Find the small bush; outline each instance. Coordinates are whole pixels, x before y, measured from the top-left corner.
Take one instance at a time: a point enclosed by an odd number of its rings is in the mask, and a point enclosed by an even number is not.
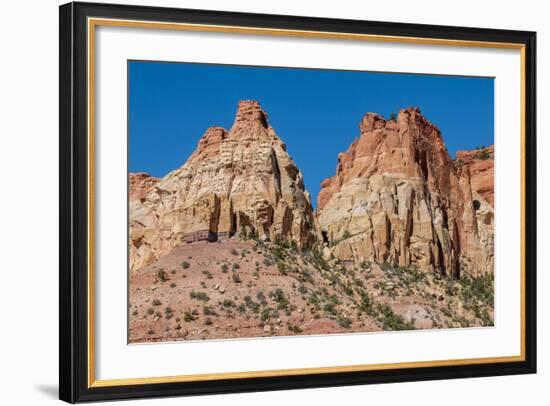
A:
[[[352,320],[349,318],[341,316],[341,317],[338,318],[338,323],[341,327],[346,328],[350,328],[352,324]]]
[[[204,306],[203,309],[203,314],[209,316],[216,316],[218,315],[215,311],[212,306]]]
[[[188,269],[190,267],[190,263],[186,261],[183,261],[181,264],[182,269]]]
[[[194,291],[194,290],[190,292],[190,298],[193,299],[206,302],[210,300],[210,298],[206,292]]]
[[[255,313],[258,313],[259,311],[260,306],[258,303],[254,302],[250,295],[248,295],[244,297],[244,299],[245,305]]]
[[[162,303],[159,299],[155,299],[152,301],[152,305],[154,306],[158,306],[162,305]]]
[[[279,287],[275,290],[270,292],[269,295],[277,304],[277,308],[280,309],[286,309],[289,303],[288,299],[286,297],[284,292]]]
[[[335,307],[334,303],[328,303],[324,305],[323,310],[327,313],[332,315],[336,315],[337,312]]]
[[[157,270],[155,274],[156,280],[162,283],[168,280],[168,274],[162,268],[158,270]]]
[[[230,299],[224,299],[222,303],[223,306],[226,307],[234,307],[235,305],[234,301]]]
[[[183,320],[186,322],[190,322],[196,320],[196,316],[193,312],[189,311],[185,311],[184,313]]]
[[[266,297],[262,291],[259,291],[256,296],[257,300],[261,303],[260,304],[264,306],[267,305]]]
[[[299,334],[303,332],[303,330],[299,327],[295,325],[293,325],[289,323],[287,326],[288,330],[295,333],[295,334]]]

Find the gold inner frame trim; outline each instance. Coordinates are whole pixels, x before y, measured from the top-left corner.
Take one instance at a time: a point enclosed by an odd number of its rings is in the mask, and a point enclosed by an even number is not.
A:
[[[397,36],[283,29],[219,25],[176,23],[100,18],[89,18],[87,30],[88,56],[87,66],[88,94],[88,266],[87,274],[88,300],[88,388],[120,386],[218,380],[229,379],[259,378],[319,374],[389,370],[401,368],[418,368],[514,362],[521,362],[526,360],[525,289],[525,139],[526,134],[525,107],[525,45],[517,43],[509,43]],[[521,171],[521,248],[520,291],[520,333],[521,347],[519,355],[511,356],[390,363],[324,367],[217,373],[100,380],[95,380],[95,316],[94,239],[95,151],[95,30],[97,26],[123,27],[202,32],[232,33],[236,34],[350,40],[440,46],[452,46],[520,50],[520,66],[521,99],[520,103]]]

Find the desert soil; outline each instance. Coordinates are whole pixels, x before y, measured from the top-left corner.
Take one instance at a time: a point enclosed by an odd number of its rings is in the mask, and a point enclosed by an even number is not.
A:
[[[147,267],[131,272],[129,276],[129,343],[300,335],[487,326],[493,325],[493,279],[485,278],[455,280],[412,268],[403,268],[367,262],[356,264],[324,259],[320,253],[314,250],[301,252],[291,245],[267,243],[233,237],[212,242],[202,241],[182,244]]]

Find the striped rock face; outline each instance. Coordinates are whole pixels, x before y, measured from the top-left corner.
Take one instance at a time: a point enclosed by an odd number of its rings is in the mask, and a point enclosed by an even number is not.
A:
[[[462,273],[477,276],[493,273],[493,207],[479,190],[473,190],[469,165],[458,165],[450,158],[438,128],[426,120],[417,108],[409,108],[400,111],[394,120],[385,120],[377,114],[367,113],[360,124],[360,137],[355,140],[346,152],[339,154],[336,175],[324,181],[318,199],[317,219],[332,256],[344,261],[359,261],[366,260],[402,266],[414,265],[426,271],[436,271],[446,275],[458,276]]]
[[[227,237],[244,234],[266,240],[285,240],[303,248],[311,246],[317,239],[314,217],[309,195],[304,189],[303,176],[288,153],[284,144],[269,124],[267,115],[256,101],[240,101],[233,127],[229,131],[217,126],[209,128],[201,138],[196,149],[184,165],[154,183],[146,193],[130,190],[130,269],[135,270],[146,266],[183,243],[203,240],[216,241],[220,236]]]

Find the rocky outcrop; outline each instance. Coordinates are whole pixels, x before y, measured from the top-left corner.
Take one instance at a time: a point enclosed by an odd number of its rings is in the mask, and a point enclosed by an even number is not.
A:
[[[374,113],[366,113],[360,124],[360,137],[355,140],[346,152],[339,154],[336,175],[324,181],[318,197],[318,222],[332,255],[344,261],[368,260],[405,266],[415,265],[424,270],[433,270],[458,277],[462,271],[475,276],[492,272],[493,264],[492,254],[493,226],[492,206],[483,198],[474,205],[478,191],[472,191],[470,169],[467,164],[457,169],[450,158],[438,128],[425,119],[417,108],[409,108],[400,111],[396,119],[389,121]]]
[[[159,181],[159,179],[148,174],[143,172],[139,172],[137,173],[129,173],[129,197],[130,203],[134,202],[143,203],[147,195]]]
[[[142,200],[134,200],[130,212],[130,270],[144,267],[182,243],[203,240],[214,241],[222,236],[229,237],[238,234],[273,240],[280,239],[295,243],[300,247],[310,247],[317,239],[310,197],[304,189],[303,176],[289,155],[284,144],[269,124],[267,115],[256,101],[240,101],[233,127],[229,131],[217,126],[209,128],[201,138],[196,149],[184,165],[157,182]]]
[[[471,185],[472,191],[476,192],[480,195],[494,208],[494,146],[488,146],[469,151],[457,151],[455,162],[455,166],[460,167],[467,167],[470,173]]]

